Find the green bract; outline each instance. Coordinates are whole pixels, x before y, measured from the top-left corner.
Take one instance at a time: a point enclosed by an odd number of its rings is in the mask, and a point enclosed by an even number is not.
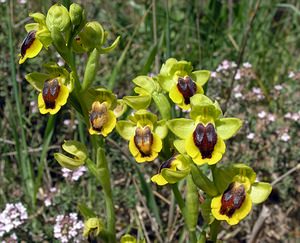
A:
[[[70,141],[65,141],[65,142],[62,146],[63,150],[69,154],[69,155],[70,156],[59,153],[55,153],[54,156],[55,158],[61,166],[67,168],[71,170],[77,169],[80,166],[84,164],[86,159],[87,159],[87,150],[85,146],[81,143],[77,141],[73,140],[68,140]]]
[[[58,29],[61,32],[63,32],[67,30],[70,26],[71,22],[68,10],[62,5],[56,4],[52,6],[48,11],[46,19],[46,24],[49,30],[52,32],[54,28]]]

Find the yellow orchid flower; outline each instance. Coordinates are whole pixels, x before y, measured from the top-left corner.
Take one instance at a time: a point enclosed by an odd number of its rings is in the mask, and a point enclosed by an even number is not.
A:
[[[41,92],[38,97],[38,107],[40,111],[41,114],[47,114],[45,113],[55,114],[59,111],[62,106],[66,104],[69,94],[69,89],[64,85],[61,76],[50,80],[46,80],[44,83],[43,90],[42,88]]]

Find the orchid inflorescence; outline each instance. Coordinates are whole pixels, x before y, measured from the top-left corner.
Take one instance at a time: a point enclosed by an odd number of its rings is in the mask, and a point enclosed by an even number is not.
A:
[[[86,164],[91,173],[98,178],[105,192],[106,201],[111,202],[111,188],[108,168],[102,145],[105,138],[116,129],[120,136],[128,142],[128,149],[137,163],[162,161],[157,173],[152,176],[151,181],[161,186],[186,181],[187,185],[187,192],[185,204],[181,209],[186,222],[186,226],[190,234],[196,234],[196,227],[199,208],[208,227],[219,221],[226,221],[231,225],[235,225],[249,214],[253,203],[262,203],[271,192],[271,184],[256,181],[256,174],[249,166],[238,163],[219,165],[226,150],[226,140],[234,136],[242,126],[242,122],[239,118],[225,117],[217,101],[213,101],[204,94],[205,86],[210,77],[210,72],[206,70],[194,71],[190,62],[169,58],[162,66],[157,76],[139,76],[133,79],[135,95],[125,96],[121,99],[117,99],[115,94],[104,87],[92,87],[97,72],[100,55],[111,52],[118,44],[119,36],[110,47],[104,47],[108,34],[97,21],[88,22],[83,8],[79,5],[72,3],[68,9],[62,5],[56,4],[51,7],[46,16],[41,13],[30,14],[35,22],[25,26],[28,33],[22,45],[19,63],[24,63],[26,59],[36,57],[42,49],[54,48],[65,61],[66,66],[62,67],[55,63],[44,64],[45,72],[33,72],[26,75],[26,79],[38,92],[38,107],[41,114],[56,114],[66,104],[71,105],[80,115],[93,139],[98,138],[96,163],[91,160],[86,145],[74,140],[67,141],[61,146],[67,154],[55,153],[55,158],[63,168],[74,170]],[[103,237],[110,242],[116,242],[113,208],[108,208],[109,218],[106,227],[95,213],[85,213],[89,210],[81,210],[85,220],[84,236]],[[79,77],[76,68],[76,55],[81,55],[87,52],[88,58],[83,77]],[[200,190],[206,199],[200,206],[198,198]],[[126,117],[129,109],[134,111]],[[131,236],[125,235],[123,241]],[[102,230],[108,234],[101,235]],[[122,116],[124,120],[117,120]],[[190,236],[191,243],[194,238]]]

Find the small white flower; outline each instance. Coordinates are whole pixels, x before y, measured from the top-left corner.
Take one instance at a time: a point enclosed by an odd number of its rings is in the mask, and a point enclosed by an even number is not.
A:
[[[236,99],[241,98],[243,96],[242,93],[238,92],[239,93],[235,93],[234,96]]]
[[[274,86],[275,90],[279,91],[283,89],[283,86],[281,85],[276,85]]]
[[[211,71],[211,76],[212,78],[216,78],[217,77],[217,73],[213,71],[212,73]]]
[[[300,114],[298,113],[293,113],[291,119],[295,121],[298,121],[300,117]]]
[[[234,78],[236,80],[240,80],[241,78],[241,74],[240,70],[238,70]]]
[[[262,92],[260,88],[254,87],[253,86],[252,91],[254,94],[262,94]]]
[[[281,140],[285,142],[286,142],[290,140],[290,136],[286,133],[283,133],[280,138],[280,140]]]
[[[292,118],[292,114],[289,112],[283,116],[285,117],[283,118],[291,119]]]
[[[249,62],[245,62],[244,64],[243,62],[243,67],[246,68],[252,68],[252,66]]]
[[[62,242],[82,242],[82,238],[81,237],[84,224],[81,220],[78,220],[78,217],[76,213],[71,213],[67,215],[58,215],[56,218],[56,222],[53,229],[54,231],[54,237]]]
[[[254,139],[255,135],[254,133],[250,133],[247,135],[247,139],[252,140]]]
[[[268,114],[268,118],[267,116],[268,120],[268,121],[273,122],[276,120],[276,116],[273,114]]]
[[[262,111],[258,113],[258,117],[262,119],[266,117],[267,113],[264,111]]]
[[[293,78],[295,75],[296,74],[292,71],[290,71],[288,75],[289,78]]]
[[[66,168],[62,168],[63,176],[64,177],[72,181],[77,181],[87,170],[85,166],[81,166],[75,170],[70,170]]]

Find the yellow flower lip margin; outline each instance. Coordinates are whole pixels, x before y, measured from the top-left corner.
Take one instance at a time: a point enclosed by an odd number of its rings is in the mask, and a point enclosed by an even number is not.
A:
[[[162,186],[168,184],[168,183],[173,184],[179,181],[188,175],[190,171],[190,167],[188,161],[185,157],[185,156],[180,154],[175,156],[174,156],[169,159],[162,164],[161,165],[157,174],[151,177],[151,181],[155,183],[160,186]]]
[[[216,178],[216,185],[220,191],[222,188],[222,193],[212,199],[211,204],[211,211],[213,216],[218,220],[222,220],[226,221],[229,225],[235,225],[237,224],[250,213],[253,203],[257,204],[261,203],[267,199],[272,190],[272,186],[268,183],[262,182],[255,182],[256,175],[254,171],[249,167],[243,164],[237,164],[229,166],[224,166],[217,168],[214,172],[214,178]],[[229,217],[228,215],[220,213],[222,205],[222,199],[224,192],[228,191],[228,186],[232,184],[232,183],[236,183],[238,185],[242,185],[244,189],[244,198],[240,206],[234,210],[234,213]]]
[[[205,158],[205,156],[201,153],[200,148],[197,147],[195,143],[194,134],[196,131],[196,127],[200,124],[202,124],[202,122],[198,123],[193,132],[187,138],[185,144],[185,150],[187,153],[197,165],[202,165],[207,163],[207,164],[211,165],[215,164],[221,160],[224,153],[225,153],[226,147],[225,143],[221,137],[216,133],[217,137],[217,140],[215,145],[214,145],[212,153],[210,158]],[[210,123],[206,124],[203,124],[207,128]]]
[[[105,137],[110,133],[111,133],[116,125],[116,116],[113,111],[109,109],[110,107],[109,103],[105,102],[100,103],[99,101],[94,101],[92,105],[92,108],[89,115],[90,119],[90,124],[89,133],[92,135],[102,135]]]
[[[19,62],[19,64],[23,64],[28,58],[33,58],[37,56],[42,49],[43,45],[42,44],[36,37],[36,31],[33,30],[29,32],[25,38],[21,46],[21,52]]]
[[[150,112],[146,110],[140,110],[129,116],[128,120],[122,120],[117,122],[116,128],[118,132],[124,139],[129,141],[129,149],[131,153],[135,159],[138,163],[146,162],[150,162],[154,160],[158,155],[162,148],[162,139],[167,135],[167,131],[166,121],[164,120],[157,121],[157,116]],[[143,150],[148,152],[145,154],[143,154]]]
[[[47,108],[47,106],[43,97],[43,93],[45,92],[45,86],[43,89],[39,94],[38,97],[38,107],[41,114],[45,114],[50,113],[51,115],[55,114],[60,110],[62,106],[66,104],[69,94],[69,89],[63,84],[62,79],[63,78],[57,77],[58,82],[59,86],[59,90],[57,98],[55,100],[55,106],[52,108]],[[50,90],[47,91],[50,92]]]

